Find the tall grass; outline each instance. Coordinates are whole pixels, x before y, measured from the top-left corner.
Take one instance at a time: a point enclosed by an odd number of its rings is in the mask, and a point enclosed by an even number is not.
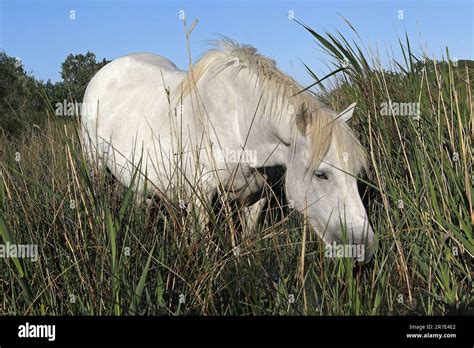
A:
[[[359,104],[352,125],[369,153],[370,169],[361,180],[361,192],[378,239],[378,247],[370,264],[354,270],[351,260],[325,258],[323,243],[304,225],[304,218],[293,211],[281,221],[270,213],[253,234],[242,234],[228,225],[232,218],[227,209],[213,209],[207,237],[196,240],[186,232],[199,218],[193,209],[183,213],[176,199],[160,202],[159,207],[151,208],[131,190],[113,181],[103,168],[93,179],[81,151],[74,121],[66,124],[50,117],[44,129],[35,128],[14,139],[1,135],[0,234],[4,243],[37,244],[41,255],[37,263],[27,259],[0,259],[0,314],[81,314],[85,315],[216,314],[230,315],[259,314],[373,315],[473,313],[473,266],[474,244],[472,233],[472,117],[474,112],[471,80],[474,73],[465,66],[454,67],[447,54],[439,63],[414,54],[408,40],[399,42],[404,61],[394,61],[391,70],[382,69],[377,56],[342,36],[316,32],[306,27],[334,64],[336,73],[330,79],[331,88],[322,87],[316,75],[308,68],[320,90],[318,96],[338,111],[355,101]],[[381,115],[381,103],[388,102],[420,103],[420,118]]]

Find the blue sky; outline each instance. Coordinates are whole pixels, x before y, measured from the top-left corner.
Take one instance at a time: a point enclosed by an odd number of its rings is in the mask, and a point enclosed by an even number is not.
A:
[[[403,37],[406,29],[417,51],[426,46],[430,56],[442,57],[445,45],[449,47],[452,56],[461,59],[474,59],[473,28],[473,4],[472,0],[413,1],[365,0],[360,1],[284,0],[219,0],[167,1],[124,0],[120,1],[102,0],[33,0],[0,0],[0,46],[8,55],[20,58],[26,70],[32,72],[37,78],[56,81],[60,79],[60,64],[69,53],[84,53],[89,50],[95,52],[98,58],[113,59],[132,52],[154,52],[170,59],[183,69],[187,67],[187,59],[183,23],[179,16],[181,9],[185,12],[188,24],[198,17],[199,22],[192,34],[191,41],[192,54],[195,59],[208,48],[207,41],[224,35],[243,43],[251,44],[264,54],[276,60],[279,68],[304,84],[310,83],[311,79],[305,71],[301,61],[307,64],[319,74],[329,71],[327,57],[318,49],[309,33],[289,18],[289,14],[318,31],[327,30],[333,32],[337,29],[349,37],[356,38],[339,15],[346,17],[359,32],[364,43],[373,48],[378,47],[384,61],[386,48],[392,46],[397,56],[397,34]],[[403,11],[403,19],[399,19],[399,11]],[[76,18],[71,19],[72,10]]]

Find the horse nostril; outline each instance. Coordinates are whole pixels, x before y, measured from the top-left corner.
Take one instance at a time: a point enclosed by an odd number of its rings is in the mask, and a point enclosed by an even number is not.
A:
[[[374,250],[374,234],[372,228],[369,226],[368,229],[365,221],[362,230],[363,231],[361,234],[361,227],[357,228],[355,225],[351,225],[351,236],[350,234],[349,242],[354,246],[354,250],[357,250],[358,254],[353,257],[358,265],[362,265],[366,264],[371,260]]]

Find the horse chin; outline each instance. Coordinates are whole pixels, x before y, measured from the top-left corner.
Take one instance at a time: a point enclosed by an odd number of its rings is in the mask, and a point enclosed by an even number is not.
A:
[[[351,257],[354,261],[354,268],[362,268],[366,265],[371,261],[374,250],[373,236],[374,236],[372,229],[370,229],[369,235],[371,236],[370,243],[367,247],[366,243],[354,243],[352,242],[348,244],[343,243],[341,238],[339,236],[340,233],[327,231],[324,234],[319,231],[324,231],[324,229],[320,227],[319,223],[313,219],[310,219],[310,222],[313,228],[324,243],[326,248],[334,248],[334,246],[338,246],[343,247],[344,245],[363,246],[363,250],[361,254],[355,255],[346,255],[346,257]]]

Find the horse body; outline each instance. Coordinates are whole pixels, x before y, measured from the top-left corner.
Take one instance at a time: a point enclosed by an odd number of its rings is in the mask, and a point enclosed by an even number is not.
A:
[[[357,191],[356,180],[346,173],[357,173],[363,167],[364,157],[359,144],[343,121],[349,119],[353,109],[342,112],[340,121],[338,115],[307,94],[296,95],[301,88],[296,82],[276,69],[274,62],[260,55],[251,46],[242,46],[230,41],[222,41],[219,48],[205,54],[189,72],[180,71],[172,62],[160,56],[149,54],[135,54],[120,58],[103,67],[89,83],[84,97],[87,113],[82,115],[84,146],[90,158],[98,157],[124,185],[130,185],[133,172],[139,165],[159,195],[172,196],[179,189],[184,200],[210,200],[223,186],[231,198],[245,198],[260,191],[265,181],[256,169],[278,165],[286,167],[286,191],[295,208],[306,213],[311,224],[326,242],[341,241],[341,215],[347,221],[350,243],[360,242],[370,249],[374,237]],[[321,179],[319,172],[330,173],[331,180]]]
[[[155,148],[152,143],[154,136],[155,128],[160,132],[160,141],[164,148],[171,148],[170,138],[164,135],[171,134],[171,124],[170,120],[161,116],[167,104],[165,89],[163,78],[171,85],[177,85],[185,73],[180,71],[170,62],[162,57],[149,54],[133,54],[118,59],[108,64],[99,71],[90,82],[85,93],[83,104],[87,106],[87,115],[82,116],[83,133],[86,144],[85,149],[92,155],[96,155],[101,159],[97,162],[106,165],[119,180],[126,185],[130,184],[133,171],[133,166],[137,164],[142,146],[152,158],[155,158]],[[156,167],[156,171],[150,171],[150,179],[158,179],[158,171],[162,171],[166,168],[162,165]]]
[[[245,146],[245,128],[250,128],[248,120],[239,117],[241,111],[237,106],[245,104],[236,98],[232,104],[229,96],[233,91],[222,79],[213,82],[214,93],[209,96],[205,94],[200,97],[207,100],[205,111],[201,110],[196,99],[188,98],[173,108],[168,95],[175,95],[186,73],[177,69],[173,63],[161,56],[149,54],[132,54],[113,61],[98,72],[87,87],[83,103],[88,106],[88,115],[83,115],[83,135],[89,152],[96,150],[101,163],[107,166],[124,185],[129,185],[135,167],[141,157],[141,150],[144,150],[142,167],[147,169],[148,178],[162,194],[167,193],[178,185],[177,179],[183,174],[192,184],[206,187],[210,196],[216,191],[216,180],[210,173],[216,170],[211,163],[213,156],[224,157],[224,152],[239,153]],[[217,167],[219,181],[226,184],[232,176],[233,191],[246,190],[245,196],[260,190],[263,183],[256,173],[245,164],[235,163],[219,163]],[[206,117],[196,118],[195,114],[206,112]],[[213,152],[210,160],[206,149]],[[221,124],[223,118],[230,122]],[[231,174],[238,165],[240,169]],[[178,161],[181,168],[175,168]],[[265,154],[262,149],[260,157]],[[188,194],[193,190],[189,187]]]

